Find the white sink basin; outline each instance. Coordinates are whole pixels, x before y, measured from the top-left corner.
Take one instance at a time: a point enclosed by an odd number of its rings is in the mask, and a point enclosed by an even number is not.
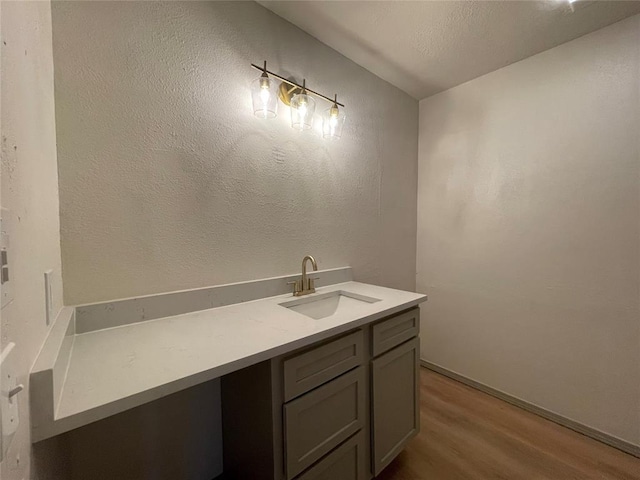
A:
[[[356,310],[367,304],[378,302],[380,299],[366,296],[346,291],[341,290],[318,294],[313,294],[310,296],[281,303],[279,305],[314,319],[322,319],[344,311]]]

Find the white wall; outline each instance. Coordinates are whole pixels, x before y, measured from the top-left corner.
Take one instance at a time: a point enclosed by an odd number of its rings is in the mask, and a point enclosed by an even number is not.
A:
[[[423,312],[422,358],[448,369],[626,441],[640,445],[640,145],[640,16],[636,16],[429,98],[420,102],[417,275],[419,291],[429,293],[429,302]]]
[[[315,254],[321,269],[351,264],[359,280],[412,290],[415,286],[418,105],[413,99],[253,2],[55,2],[53,9],[54,48],[63,266],[66,303],[75,304],[232,282],[296,272],[305,253]],[[177,410],[154,404],[73,432],[68,436],[74,478],[95,478],[136,478],[140,465],[167,460],[166,452],[174,452],[172,445],[187,438],[199,438],[212,454],[205,458],[195,451],[161,470],[166,478],[206,478],[219,472],[220,437],[209,432],[219,417],[218,389],[207,389],[210,408],[203,408],[204,397],[185,392]],[[301,81],[304,75],[310,87],[329,94],[336,92],[347,107],[347,122],[342,140],[333,144],[315,134],[292,131],[286,106],[272,123],[252,117],[249,84],[258,74],[249,64],[269,60],[269,68]],[[189,434],[166,435],[186,423],[190,426]],[[122,437],[132,423],[141,427],[137,435]],[[191,422],[192,412],[199,412],[201,423]],[[320,111],[330,106],[318,101]]]
[[[4,348],[10,342],[16,342],[17,381],[28,386],[28,374],[48,331],[45,316],[44,271],[52,269],[54,273],[53,292],[54,311],[58,312],[62,305],[62,291],[55,125],[51,17],[50,2],[2,2],[0,4],[1,30],[1,103],[2,207],[10,209],[8,215],[10,239],[9,253],[10,283],[14,293],[14,300],[2,309],[0,347]],[[38,464],[44,467],[40,472],[30,468],[31,458],[28,398],[29,388],[19,394],[20,425],[6,458],[0,466],[0,477],[8,479],[54,478],[58,468],[51,448],[40,450],[41,454]]]
[[[255,3],[240,2],[61,2],[54,4],[54,43],[63,262],[66,303],[75,304],[218,284],[296,272],[305,253],[315,254],[321,268],[351,265],[358,279],[410,289],[415,287],[415,215],[418,102]],[[308,86],[332,95],[335,91],[346,105],[348,118],[342,140],[332,144],[315,133],[300,134],[289,127],[289,111],[284,105],[278,118],[270,122],[255,118],[251,112],[250,82],[259,75],[249,64],[268,60],[270,69],[308,81]],[[318,101],[319,111],[330,105]]]

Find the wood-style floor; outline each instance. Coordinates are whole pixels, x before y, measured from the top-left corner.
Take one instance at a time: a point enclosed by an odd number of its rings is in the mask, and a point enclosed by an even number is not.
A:
[[[489,479],[528,480],[609,479],[640,480],[640,459],[627,454],[474,389],[421,367],[421,431],[398,457],[376,480],[421,480]]]

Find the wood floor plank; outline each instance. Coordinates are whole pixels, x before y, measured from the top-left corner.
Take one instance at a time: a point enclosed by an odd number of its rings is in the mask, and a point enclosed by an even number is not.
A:
[[[640,480],[640,459],[627,454],[432,371],[421,368],[421,431],[391,465],[378,476],[376,480],[440,480],[475,479],[500,480]]]

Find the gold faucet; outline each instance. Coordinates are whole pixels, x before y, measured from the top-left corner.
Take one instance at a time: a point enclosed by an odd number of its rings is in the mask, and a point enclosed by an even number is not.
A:
[[[301,296],[309,294],[315,293],[315,288],[314,281],[319,277],[308,278],[306,269],[307,261],[310,260],[314,271],[318,271],[317,263],[313,256],[308,255],[303,258],[302,263],[302,276],[300,280],[292,281],[287,284],[294,284],[294,289],[293,296]]]

